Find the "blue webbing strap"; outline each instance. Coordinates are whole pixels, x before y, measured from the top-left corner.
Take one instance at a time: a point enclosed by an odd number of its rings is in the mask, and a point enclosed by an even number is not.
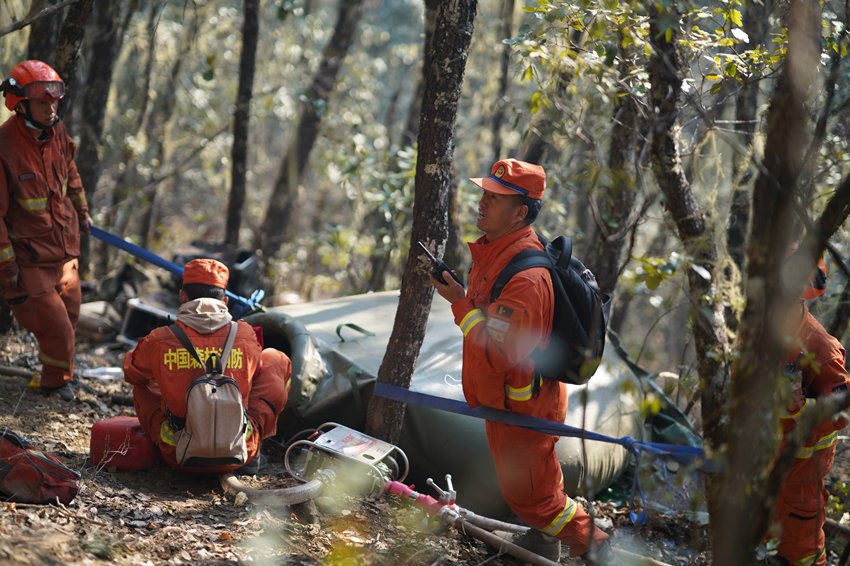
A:
[[[183,268],[139,246],[95,226],[90,226],[90,234],[101,241],[128,252],[133,255],[179,276],[183,275]],[[239,318],[247,312],[258,306],[264,295],[262,290],[255,291],[248,300],[225,289],[226,296],[238,303],[240,308],[235,309],[234,318]]]
[[[379,381],[375,383],[374,394],[383,397],[403,402],[483,419],[505,423],[550,435],[579,438],[617,444],[622,446],[636,457],[636,469],[639,469],[640,452],[645,451],[657,455],[671,456],[678,461],[688,462],[703,458],[704,454],[702,448],[661,443],[641,442],[630,436],[615,438],[559,423],[503,410],[480,406],[472,409],[464,402],[413,391]],[[646,519],[646,507],[645,496],[639,481],[639,474],[635,473],[633,485],[633,498],[635,490],[639,493],[642,505],[640,514],[630,510],[630,517],[634,525],[642,525]]]

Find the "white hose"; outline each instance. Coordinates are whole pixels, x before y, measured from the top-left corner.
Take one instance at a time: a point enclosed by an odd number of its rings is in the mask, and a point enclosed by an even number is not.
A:
[[[510,523],[487,517],[479,515],[465,508],[459,508],[459,512],[462,518],[466,521],[489,531],[502,531],[521,534],[528,531],[529,527],[512,523]]]
[[[334,478],[334,472],[327,470],[320,470],[317,474],[317,478],[303,484],[287,488],[269,489],[257,489],[246,486],[231,473],[224,473],[219,476],[221,487],[228,493],[235,495],[242,493],[252,502],[272,506],[288,506],[304,502],[314,498],[321,490],[324,484]]]
[[[454,524],[457,529],[486,543],[502,552],[506,552],[512,556],[535,566],[560,566],[559,563],[555,562],[521,547],[493,533],[472,524],[459,517]]]

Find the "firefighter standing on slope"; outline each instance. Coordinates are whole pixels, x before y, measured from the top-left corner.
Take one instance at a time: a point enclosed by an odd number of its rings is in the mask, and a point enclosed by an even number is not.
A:
[[[451,303],[455,321],[464,334],[462,378],[464,394],[469,407],[486,406],[564,423],[567,407],[567,384],[534,376],[533,350],[546,344],[551,334],[554,300],[551,278],[546,268],[534,268],[523,271],[511,278],[494,304],[489,303],[490,292],[496,277],[516,254],[525,249],[543,249],[531,225],[538,215],[546,183],[545,171],[540,166],[507,158],[494,164],[488,178],[470,180],[484,190],[479,202],[477,226],[485,235],[469,245],[473,261],[467,291],[446,273],[442,284],[432,276],[431,281],[439,294]],[[531,551],[555,561],[560,559],[560,541],[568,543],[570,556],[581,556],[588,565],[616,564],[606,533],[598,528],[582,507],[564,493],[562,472],[555,448],[557,437],[498,422],[486,421],[486,432],[501,491],[510,508],[533,529],[513,542]]]
[[[850,422],[844,413],[817,425],[796,456],[795,461],[784,481],[775,505],[774,526],[770,533],[779,538],[778,559],[773,563],[805,566],[822,566],[826,564],[824,525],[828,492],[823,481],[833,466],[838,432]],[[793,314],[795,322],[794,333],[784,353],[785,374],[793,378],[796,395],[792,406],[780,419],[784,435],[783,442],[795,425],[796,419],[807,405],[815,403],[818,397],[847,390],[850,380],[845,368],[845,351],[839,341],[828,333],[809,311],[804,301],[820,296],[825,290],[826,273],[824,262],[820,260],[814,276],[801,295],[798,307]]]
[[[17,64],[0,86],[5,98],[5,106],[15,114],[0,126],[0,267],[0,294],[21,326],[33,333],[39,345],[39,358],[42,364],[39,388],[47,394],[54,392],[66,402],[75,399],[72,387],[76,328],[80,312],[81,290],[78,268],[80,249],[80,231],[89,233],[91,222],[84,192],[74,159],[75,147],[57,113],[59,103],[65,93],[65,85],[55,70],[44,62],[30,60]]]

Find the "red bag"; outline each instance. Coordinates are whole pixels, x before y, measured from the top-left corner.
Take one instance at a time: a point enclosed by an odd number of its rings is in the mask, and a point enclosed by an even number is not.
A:
[[[56,458],[37,449],[28,441],[8,430],[1,430],[0,435],[0,498],[17,502],[42,504],[57,501],[66,504],[73,500],[79,490],[78,482],[80,474],[64,465]]]

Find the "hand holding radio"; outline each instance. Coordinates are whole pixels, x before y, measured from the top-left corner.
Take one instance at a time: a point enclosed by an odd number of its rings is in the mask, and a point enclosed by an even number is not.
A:
[[[442,275],[443,271],[448,272],[455,281],[463,287],[463,283],[459,278],[442,260],[435,257],[421,241],[417,241],[418,244],[428,257],[431,263],[431,268],[430,273],[436,280],[445,285],[447,284]]]

